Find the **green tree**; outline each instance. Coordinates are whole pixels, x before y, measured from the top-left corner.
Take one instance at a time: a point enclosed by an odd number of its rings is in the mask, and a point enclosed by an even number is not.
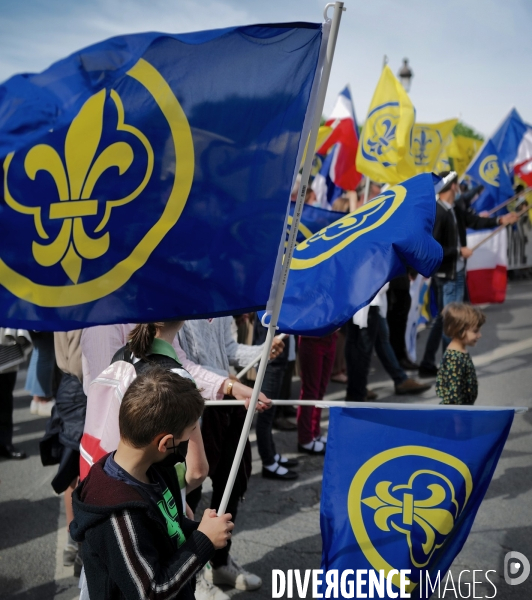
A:
[[[453,133],[456,136],[460,135],[461,136],[472,138],[482,141],[484,140],[483,136],[477,132],[471,127],[460,121],[454,126]]]

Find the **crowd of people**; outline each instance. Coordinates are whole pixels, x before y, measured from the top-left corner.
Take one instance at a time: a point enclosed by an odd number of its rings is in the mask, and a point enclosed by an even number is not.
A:
[[[228,585],[244,591],[260,588],[261,579],[238,564],[231,552],[231,534],[238,525],[238,509],[251,477],[251,447],[248,441],[224,515],[217,516],[239,441],[256,374],[252,368],[241,381],[233,374],[260,355],[267,333],[255,314],[211,319],[103,326],[68,332],[32,332],[33,350],[25,386],[31,396],[31,413],[50,417],[40,447],[43,465],[59,465],[52,483],[54,491],[63,495],[69,532],[63,558],[82,578],[84,598],[97,598],[171,597],[223,600],[229,596],[217,586]],[[316,406],[274,407],[270,399],[291,399],[291,385],[296,368],[301,380],[300,400],[322,400],[331,380],[346,386],[346,401],[363,402],[377,399],[377,394],[367,387],[373,351],[392,380],[396,395],[419,394],[431,388],[433,382],[420,382],[411,375],[436,378],[436,392],[445,404],[472,404],[477,396],[476,376],[466,348],[477,342],[485,316],[465,302],[465,264],[472,252],[467,248],[466,227],[480,229],[515,223],[519,216],[513,212],[497,218],[476,215],[470,201],[479,190],[461,190],[455,177],[438,194],[434,237],[443,247],[443,262],[432,278],[438,309],[420,366],[410,360],[405,347],[405,331],[410,303],[409,282],[418,275],[411,270],[384,286],[370,304],[356,313],[340,330],[321,337],[276,336],[273,343],[256,410],[256,439],[264,478],[282,481],[298,478],[298,460],[278,453],[272,429],[297,430],[294,452],[323,456],[327,447],[327,436],[320,428],[321,409]],[[113,451],[100,458],[81,442],[89,411],[97,419],[99,392],[111,381],[125,388],[118,412],[100,416],[107,429],[115,432]],[[17,366],[0,371],[0,456],[12,459],[26,458],[13,444],[13,396]],[[334,208],[346,212],[354,210],[364,201],[364,192],[360,189],[337,199]],[[194,520],[202,495],[202,484],[208,476],[213,484],[210,505],[198,523]],[[204,407],[204,400],[243,399],[243,406]],[[379,194],[381,187],[372,181],[367,200]],[[444,352],[441,368],[435,362],[440,343]],[[310,188],[305,201],[315,202]]]

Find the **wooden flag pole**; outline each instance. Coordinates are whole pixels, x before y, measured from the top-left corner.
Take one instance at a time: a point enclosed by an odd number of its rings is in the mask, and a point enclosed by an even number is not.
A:
[[[496,235],[501,231],[507,227],[509,226],[507,225],[501,225],[495,229],[487,236],[473,247],[471,249],[472,253],[473,252],[487,241]],[[528,211],[528,209],[526,209],[520,213],[519,214],[519,218],[520,218],[525,215]]]
[[[503,208],[520,196],[532,191],[532,187],[529,187],[524,190],[513,196],[504,202],[499,205],[488,211],[488,216],[490,216],[499,210]]]

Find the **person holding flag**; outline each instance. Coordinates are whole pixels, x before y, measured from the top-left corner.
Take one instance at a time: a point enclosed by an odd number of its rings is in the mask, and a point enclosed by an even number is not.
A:
[[[467,247],[466,228],[479,229],[493,228],[499,225],[508,225],[516,222],[519,218],[516,213],[511,213],[498,217],[482,217],[476,214],[471,210],[467,210],[462,203],[454,203],[459,190],[457,173],[440,191],[436,209],[436,218],[434,228],[434,237],[441,245],[443,249],[443,259],[441,265],[433,275],[432,280],[436,294],[439,313],[435,320],[426,344],[424,355],[419,370],[419,377],[432,377],[437,376],[436,355],[443,332],[443,324],[441,312],[445,306],[452,302],[463,302],[465,286],[465,272],[466,260],[472,256],[472,250]],[[445,350],[450,340],[445,337],[443,350]],[[439,177],[447,177],[450,172],[441,172]]]

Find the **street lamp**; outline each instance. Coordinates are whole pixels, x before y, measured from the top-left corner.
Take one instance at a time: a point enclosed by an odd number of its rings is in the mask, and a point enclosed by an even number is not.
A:
[[[408,58],[403,58],[403,64],[401,68],[398,73],[399,79],[405,90],[408,93],[410,89],[412,77],[413,77],[413,73],[408,64]]]

